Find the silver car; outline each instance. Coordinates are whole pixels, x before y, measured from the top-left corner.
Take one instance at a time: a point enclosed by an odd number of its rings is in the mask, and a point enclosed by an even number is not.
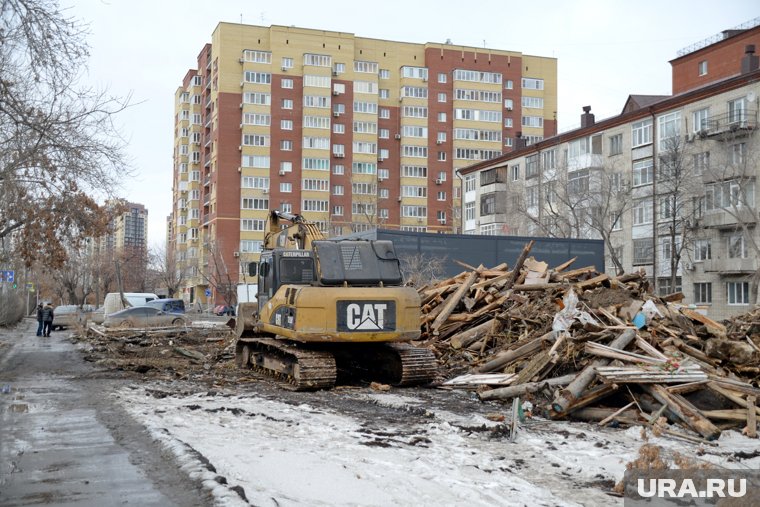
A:
[[[182,326],[187,324],[186,320],[182,315],[166,312],[153,307],[142,306],[125,309],[111,314],[105,317],[103,324],[106,327],[138,327]]]

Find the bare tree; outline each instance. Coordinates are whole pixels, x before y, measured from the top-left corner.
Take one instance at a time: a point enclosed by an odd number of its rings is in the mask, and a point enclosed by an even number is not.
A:
[[[678,272],[684,257],[692,246],[695,232],[692,226],[694,215],[694,198],[698,197],[703,190],[701,179],[698,169],[698,160],[681,135],[674,135],[661,141],[656,182],[656,207],[657,239],[663,240],[662,261],[666,268],[664,273],[669,275],[669,287],[672,292],[677,286]]]
[[[224,251],[219,241],[211,241],[207,244],[205,255],[206,265],[199,265],[198,270],[199,274],[212,290],[216,293],[217,297],[221,297],[227,306],[234,306],[237,302],[237,272],[232,272],[231,268],[239,268],[238,262],[228,264],[223,255]]]
[[[572,170],[566,165],[544,171],[540,176],[526,182],[524,192],[525,198],[515,195],[510,207],[512,212],[517,214],[521,220],[530,224],[532,230],[549,237],[568,238],[596,238],[605,240],[609,262],[620,275],[624,270],[619,248],[623,240],[614,233],[622,228],[622,217],[632,206],[630,182],[624,178],[624,172],[613,163]]]
[[[96,236],[105,226],[102,211],[96,200],[98,195],[108,195],[117,188],[117,181],[128,171],[123,150],[124,144],[112,122],[113,116],[126,106],[126,102],[110,96],[106,92],[81,87],[78,83],[88,51],[82,25],[60,13],[56,0],[2,0],[0,15],[0,195],[0,242],[13,235],[14,254],[20,256],[29,267],[36,259],[44,259],[48,265],[59,265],[66,259],[67,245],[76,244],[89,236]]]
[[[414,287],[423,287],[434,283],[443,278],[445,274],[444,265],[446,258],[436,257],[431,256],[420,253],[414,254],[405,254],[399,255],[400,267],[405,284]]]
[[[184,268],[182,269],[176,257],[177,253],[174,249],[169,251],[163,246],[152,248],[149,253],[149,264],[151,272],[155,275],[155,285],[166,289],[168,297],[178,297],[186,281]]]
[[[70,248],[67,254],[67,260],[59,267],[50,271],[49,276],[51,276],[56,285],[56,292],[61,296],[63,300],[71,304],[80,306],[86,302],[88,296],[94,293],[93,274],[91,267],[92,256],[81,250]]]

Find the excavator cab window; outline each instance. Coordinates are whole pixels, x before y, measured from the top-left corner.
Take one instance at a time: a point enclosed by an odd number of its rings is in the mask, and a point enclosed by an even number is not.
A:
[[[309,257],[303,258],[292,258],[284,257],[279,260],[279,279],[281,284],[310,284],[314,279],[314,263],[313,259]]]
[[[254,277],[258,275],[258,262],[252,262],[248,263],[248,276]]]

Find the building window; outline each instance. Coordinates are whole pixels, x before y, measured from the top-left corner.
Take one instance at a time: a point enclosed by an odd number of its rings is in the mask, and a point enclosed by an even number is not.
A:
[[[520,178],[520,168],[519,164],[517,164],[510,167],[511,181],[518,181]]]
[[[698,64],[698,74],[699,76],[703,76],[707,74],[708,70],[708,62],[706,61],[700,61]]]
[[[706,173],[709,169],[710,163],[710,151],[698,153],[693,155],[693,163],[694,171],[695,175],[702,175]]]
[[[692,123],[694,132],[697,132],[708,129],[709,112],[709,108],[703,108],[693,113],[693,121]]]
[[[447,81],[447,74],[445,73],[438,73],[438,83],[446,83]]]
[[[332,194],[337,196],[344,195],[344,189],[343,185],[334,185],[333,187]]]
[[[651,119],[649,119],[632,124],[632,147],[634,148],[652,143],[652,123]]]
[[[447,120],[447,114],[444,112],[440,112],[437,114],[437,118],[438,122],[440,122],[445,123]]]
[[[494,214],[496,211],[496,195],[493,193],[487,194],[481,197],[480,208],[480,214],[481,216]]]
[[[281,87],[284,89],[292,89],[293,87],[293,79],[287,78],[283,78],[281,81]]]
[[[291,193],[292,191],[292,183],[281,182],[279,188],[281,193]]]
[[[677,137],[680,133],[680,127],[681,115],[680,110],[672,113],[661,116],[658,119],[658,137],[660,142]],[[665,146],[664,149],[670,148],[669,146]]]
[[[281,68],[284,70],[293,68],[293,59],[288,57],[283,57],[281,61]]]
[[[681,281],[681,277],[676,277],[675,286],[672,285],[670,277],[665,277],[661,278],[658,278],[658,292],[660,296],[666,296],[670,294],[678,293],[682,291]]]
[[[622,230],[622,211],[614,211],[609,213],[610,227],[611,231],[617,231]]]
[[[749,305],[749,282],[729,282],[726,284],[727,294],[727,303],[730,305]]]
[[[388,69],[380,69],[379,72],[379,78],[382,79],[389,79],[390,77],[390,70]]]
[[[344,212],[344,206],[340,205],[333,207],[332,215],[337,216],[343,216]]]
[[[336,175],[342,175],[345,173],[345,169],[343,165],[334,165],[333,168],[333,174]]]
[[[538,176],[539,172],[539,156],[540,155],[537,154],[526,157],[526,173],[525,175],[526,179],[533,177]]]
[[[438,101],[439,103],[443,103],[447,102],[447,98],[446,93],[440,92],[442,93],[438,93]]]
[[[698,283],[694,283],[693,287],[694,289],[694,303],[699,304],[712,304],[712,296],[711,283],[700,282]]]
[[[617,134],[609,138],[609,156],[617,155],[622,153],[622,134]]]
[[[281,122],[280,126],[281,130],[293,130],[293,121],[291,120],[281,120]]]
[[[379,111],[379,118],[384,119],[389,119],[390,117],[390,109],[386,108],[380,108]]]
[[[290,140],[281,140],[280,143],[280,147],[281,151],[292,151],[293,147],[293,142]]]
[[[509,90],[513,89],[513,81],[511,80],[505,80],[504,83],[505,84],[504,88]]]
[[[652,184],[654,177],[654,171],[652,159],[647,159],[639,161],[633,163],[633,185],[634,187]]]
[[[440,151],[439,150],[437,160],[440,161],[446,161],[446,152]]]
[[[291,99],[282,99],[282,109],[293,109],[293,100]]]
[[[639,225],[652,223],[653,217],[653,210],[652,201],[648,198],[635,200],[632,208],[633,214],[633,225]]]
[[[379,98],[382,99],[388,99],[390,94],[389,91],[389,89],[379,89]]]
[[[651,238],[647,238],[643,239],[633,239],[633,265],[640,265],[651,264],[653,261],[653,247]]]
[[[705,239],[698,239],[694,241],[694,261],[702,261],[711,259],[711,244],[709,240]]]
[[[522,89],[540,90],[544,90],[544,80],[535,78],[522,78]]]

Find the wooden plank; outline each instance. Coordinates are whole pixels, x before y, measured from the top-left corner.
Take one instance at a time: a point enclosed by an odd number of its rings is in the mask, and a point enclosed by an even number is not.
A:
[[[671,393],[661,385],[655,384],[641,384],[641,388],[645,390],[661,403],[667,406],[673,413],[693,430],[709,440],[713,440],[720,436],[721,431],[695,407],[680,395]]]
[[[514,382],[517,376],[513,373],[507,374],[492,374],[465,374],[446,381],[441,385],[446,386],[463,386],[486,385],[506,386]]]
[[[565,280],[569,279],[576,278],[584,274],[592,273],[596,271],[595,266],[586,266],[588,267],[579,268],[574,270],[561,273],[558,273],[557,276],[560,279],[565,279]]]
[[[635,402],[630,402],[629,404],[621,408],[610,415],[601,420],[598,424],[599,426],[603,426],[611,421],[617,416],[618,416],[625,411],[635,405]]]
[[[534,240],[530,240],[524,247],[520,255],[517,260],[513,269],[510,277],[505,284],[505,288],[508,289],[512,287],[515,283],[517,279],[520,275],[520,272],[527,257],[534,244]]]
[[[559,273],[565,270],[566,269],[577,260],[577,256],[555,267],[553,270],[555,273]]]
[[[725,338],[726,336],[726,329],[724,325],[709,318],[693,310],[686,308],[681,308],[680,313],[690,319],[698,322],[704,325],[708,332],[718,337]]]
[[[456,291],[448,297],[442,309],[433,322],[431,326],[434,335],[438,335],[438,330],[441,326],[451,314],[464,296],[478,277],[478,271],[473,271]]]
[[[609,363],[609,359],[596,359],[581,372],[572,383],[571,383],[557,395],[551,404],[551,408],[555,413],[560,414],[567,411],[569,406],[575,403],[576,400],[596,376],[596,368],[600,366],[605,366]],[[633,340],[636,334],[634,330],[627,330],[610,343],[610,348],[622,350]]]
[[[477,341],[487,334],[490,333],[494,323],[499,322],[495,319],[490,319],[474,327],[467,329],[452,337],[449,342],[454,349],[461,349]],[[487,373],[485,372],[477,371],[480,373]]]
[[[527,383],[485,391],[478,394],[482,401],[501,399],[508,399],[516,396],[520,396],[529,393],[537,392],[547,387],[556,386],[567,385],[575,378],[575,374],[571,374],[560,377],[557,377],[538,382]]]
[[[610,346],[606,346],[595,342],[587,342],[584,349],[587,354],[630,362],[651,364],[654,365],[664,365],[668,361],[660,359],[620,350]]]
[[[720,386],[716,383],[711,381],[707,383],[708,388],[721,395],[740,406],[749,409],[750,407],[747,401],[740,396],[736,393],[724,388]],[[756,414],[760,414],[760,407],[754,406]]]
[[[547,344],[552,342],[557,338],[557,334],[554,330],[542,336],[534,339],[516,349],[508,351],[499,355],[481,366],[475,369],[476,372],[481,373],[491,372],[504,367],[510,363],[534,353],[539,350]]]
[[[637,336],[636,341],[636,345],[645,352],[651,356],[665,361],[669,361],[669,358],[663,354],[656,348],[648,342],[639,336]]]
[[[585,289],[597,286],[597,285],[601,284],[605,281],[609,280],[609,275],[605,274],[601,274],[597,276],[584,281],[575,283],[575,287],[579,289]]]
[[[747,415],[746,419],[747,423],[746,434],[749,438],[757,438],[757,415],[755,410],[756,406],[756,398],[753,396],[748,396],[747,401]]]

